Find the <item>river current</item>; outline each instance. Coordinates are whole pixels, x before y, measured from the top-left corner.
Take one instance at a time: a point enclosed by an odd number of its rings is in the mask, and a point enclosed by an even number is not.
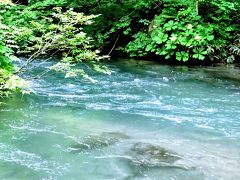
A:
[[[14,180],[23,179],[98,180],[146,179],[157,180],[236,180],[240,179],[240,71],[239,67],[230,66],[193,67],[160,65],[145,61],[119,60],[107,65],[114,71],[110,76],[89,71],[90,75],[99,82],[94,84],[81,78],[63,78],[63,75],[50,72],[44,77],[40,79],[32,79],[30,83],[34,93],[27,95],[21,95],[17,94],[6,100],[0,108],[0,179]],[[31,77],[46,69],[52,62],[34,62],[32,69],[24,75],[27,77]]]

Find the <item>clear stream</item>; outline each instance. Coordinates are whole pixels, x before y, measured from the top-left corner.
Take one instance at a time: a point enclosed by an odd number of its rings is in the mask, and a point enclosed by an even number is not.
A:
[[[114,63],[109,63],[109,67],[114,71],[111,76],[89,72],[99,82],[94,84],[81,79],[63,79],[61,74],[48,74],[45,78],[38,80],[32,80],[31,85],[36,94],[24,95],[16,95],[12,98],[5,101],[4,105],[0,107],[0,180],[43,179],[76,180],[123,180],[127,179],[178,180],[240,180],[240,68],[235,66],[193,67],[158,65],[150,62],[127,60],[121,60]],[[51,62],[37,62],[26,76],[33,76],[45,69]]]

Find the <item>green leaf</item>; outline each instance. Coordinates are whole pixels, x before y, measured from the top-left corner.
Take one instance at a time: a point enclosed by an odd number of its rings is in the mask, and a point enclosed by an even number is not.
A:
[[[210,41],[214,39],[214,36],[212,34],[211,36],[207,36],[207,40]]]
[[[199,59],[202,60],[206,59],[205,58],[205,56],[201,55],[199,55]]]
[[[184,61],[184,62],[189,60],[189,54],[187,52],[181,51],[182,52],[177,52],[176,55],[176,60],[180,61]]]
[[[161,55],[165,55],[169,53],[166,51],[162,51],[158,54]]]
[[[177,46],[170,42],[169,44],[169,41],[166,45],[166,49],[169,50],[173,50],[177,48]]]
[[[157,44],[161,44],[166,41],[167,41],[168,37],[168,35],[161,32],[156,35],[155,33],[155,36],[152,37],[152,41],[153,39]]]
[[[170,59],[171,55],[167,55],[166,57],[165,55],[165,59]]]
[[[176,23],[172,20],[171,20],[166,24],[164,26],[165,30],[168,31],[173,30],[171,29],[176,29],[177,27]]]
[[[204,60],[205,58],[206,57],[200,54],[195,54],[194,53],[193,58],[201,60]]]
[[[151,51],[153,47],[152,44],[148,44],[145,49],[147,51]]]

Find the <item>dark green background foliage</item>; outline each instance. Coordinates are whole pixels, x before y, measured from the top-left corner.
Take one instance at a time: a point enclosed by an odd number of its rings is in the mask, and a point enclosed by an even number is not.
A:
[[[146,1],[122,1],[122,3],[105,1],[100,1],[98,6],[89,10],[90,13],[98,13],[103,14],[89,31],[99,41],[99,47],[105,47],[107,53],[118,40],[116,50],[118,50],[117,56],[121,55],[137,57],[162,57],[162,59],[175,59],[181,61],[196,60],[227,61],[231,61],[237,58],[228,50],[231,44],[236,44],[239,34],[239,2],[235,1],[217,0],[205,0],[197,2],[194,0],[190,1],[172,0],[155,1],[155,0]]]
[[[5,13],[5,18],[9,22],[20,23],[21,25],[29,26],[29,22],[34,20],[42,24],[47,23],[39,17],[47,14],[51,14],[52,8],[58,6],[65,8],[73,7],[75,11],[82,12],[88,15],[93,14],[101,14],[91,26],[86,26],[84,31],[95,39],[94,47],[101,49],[104,54],[111,53],[112,56],[153,57],[159,57],[161,59],[175,59],[181,61],[196,60],[219,61],[232,62],[238,58],[239,44],[239,18],[240,1],[231,0],[191,0],[187,1],[181,0],[143,0],[139,1],[129,0],[56,0],[47,0],[41,1],[33,0],[29,0],[29,5],[26,7],[18,6]],[[22,38],[21,45],[29,46],[29,40]],[[26,12],[18,14],[22,9]]]
[[[87,14],[101,14],[93,25],[85,29],[96,41],[95,46],[104,50],[103,53],[110,53],[114,46],[113,56],[153,57],[157,57],[161,59],[175,59],[181,61],[196,60],[232,62],[238,58],[239,46],[239,36],[240,26],[239,28],[240,1],[230,0],[191,0],[187,1],[181,0],[143,0],[139,1],[127,0],[96,0],[84,1],[80,0],[70,1],[58,1],[60,6],[71,6]],[[50,0],[44,2],[51,4]]]

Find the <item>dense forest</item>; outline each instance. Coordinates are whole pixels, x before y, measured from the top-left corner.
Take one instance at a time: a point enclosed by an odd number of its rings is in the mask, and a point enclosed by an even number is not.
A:
[[[184,63],[198,64],[202,62],[213,63],[217,62],[226,63],[239,62],[240,50],[240,1],[234,0],[141,0],[46,0],[40,1],[36,0],[0,0],[0,97],[8,96],[11,91],[16,91],[29,92],[28,84],[20,77],[28,67],[31,62],[40,57],[55,57],[60,60],[54,65],[50,67],[50,70],[58,71],[64,73],[66,78],[71,77],[81,76],[95,82],[83,69],[78,68],[78,63],[85,63],[94,70],[103,73],[110,74],[111,72],[108,68],[98,63],[102,60],[111,57],[132,57],[140,59],[148,59],[165,63],[175,63],[179,62]],[[25,62],[16,68],[13,63],[18,57],[25,57]]]

